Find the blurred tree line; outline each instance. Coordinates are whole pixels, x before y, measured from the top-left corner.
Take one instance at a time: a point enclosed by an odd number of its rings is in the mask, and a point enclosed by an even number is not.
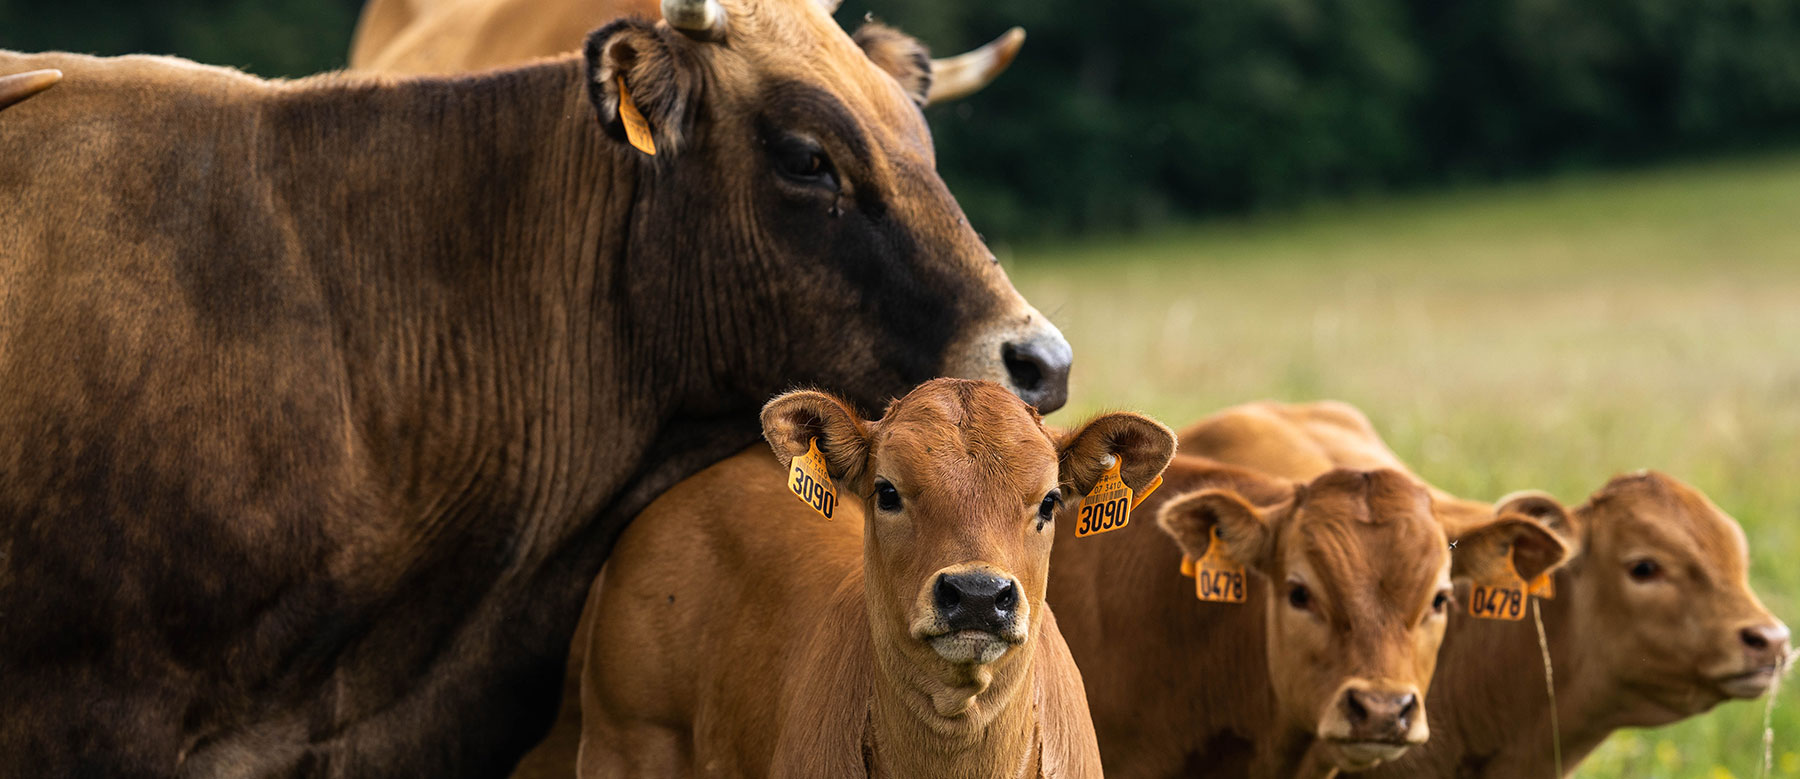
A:
[[[1206,214],[1276,207],[1324,196],[1488,179],[1568,167],[1620,164],[1800,140],[1800,0],[1115,0],[1105,3],[1064,0],[847,0],[838,17],[851,27],[870,11],[949,54],[977,45],[1016,23],[1030,33],[1021,58],[1001,80],[974,99],[932,108],[942,170],[975,221],[992,237],[1021,237],[1129,229]],[[0,0],[0,48],[172,53],[270,76],[297,75],[342,66],[360,0],[169,0],[138,2]]]

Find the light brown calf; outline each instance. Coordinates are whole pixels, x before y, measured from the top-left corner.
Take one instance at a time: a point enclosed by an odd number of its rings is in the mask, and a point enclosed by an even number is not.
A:
[[[1079,675],[1044,600],[1058,502],[1092,488],[1110,457],[1124,458],[1123,481],[1140,489],[1158,475],[1173,449],[1172,433],[1141,415],[1109,413],[1058,442],[1025,404],[994,384],[937,379],[891,405],[880,421],[864,421],[840,401],[819,392],[795,392],[775,399],[763,411],[764,431],[781,463],[756,450],[737,455],[674,487],[637,518],[622,538],[590,607],[593,623],[582,687],[583,733],[579,771],[582,777],[698,776],[1098,777],[1098,758]],[[845,502],[827,522],[787,491],[782,468],[817,440]]]
[[[1548,496],[1526,492],[1513,499],[1562,535],[1576,553],[1554,576],[1555,598],[1539,601],[1553,663],[1558,730],[1553,731],[1535,627],[1527,622],[1499,622],[1454,616],[1440,654],[1439,679],[1428,699],[1435,717],[1432,741],[1377,774],[1384,776],[1512,777],[1553,775],[1554,743],[1560,741],[1564,771],[1570,771],[1616,728],[1659,726],[1707,711],[1725,699],[1758,697],[1768,690],[1788,656],[1789,630],[1763,607],[1748,584],[1745,538],[1737,524],[1696,490],[1664,474],[1648,471],[1614,478],[1573,511],[1565,511]],[[1262,403],[1228,409],[1181,432],[1183,449],[1300,478],[1337,465],[1382,460],[1403,468],[1360,411],[1341,403],[1295,404]]]
[[[1166,484],[1140,508],[1178,541],[1142,527],[1077,539],[1066,522],[1055,548],[1050,596],[1085,682],[1108,777],[1163,777],[1175,774],[1268,777],[1319,777],[1333,769],[1356,770],[1395,757],[1424,740],[1429,733],[1424,703],[1450,603],[1451,577],[1479,573],[1509,553],[1520,571],[1537,572],[1559,560],[1565,551],[1552,534],[1523,517],[1509,516],[1471,530],[1454,560],[1427,491],[1403,474],[1387,470],[1330,472],[1305,484],[1183,455],[1165,470]],[[1243,604],[1197,602],[1196,581],[1179,575],[1184,556],[1204,558],[1214,527],[1234,560],[1246,569]]]

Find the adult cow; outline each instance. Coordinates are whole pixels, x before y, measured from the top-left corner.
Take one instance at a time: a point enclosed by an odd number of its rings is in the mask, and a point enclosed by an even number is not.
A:
[[[518,64],[575,50],[591,28],[620,17],[659,18],[659,0],[380,0],[368,0],[354,34],[349,61],[354,70],[410,74],[457,73]],[[923,72],[925,102],[952,101],[981,89],[1009,65],[1024,41],[1023,29],[1013,28],[989,44],[958,56],[931,60],[931,67]],[[836,10],[838,0],[818,0],[829,11]]]
[[[870,405],[939,373],[1003,380],[1046,410],[1062,403],[1069,352],[1061,336],[1016,294],[933,171],[931,142],[904,73],[886,72],[808,0],[704,0],[679,17],[707,22],[689,29],[626,19],[595,32],[584,54],[474,77],[399,80],[334,76],[280,83],[164,58],[0,54],[0,75],[60,68],[64,83],[0,112],[0,384],[0,766],[0,776],[500,776],[548,724],[584,595],[625,522],[671,483],[756,440],[761,403],[793,383],[819,383]],[[628,92],[649,126],[655,157],[627,145],[620,104]]]
[[[1555,713],[1545,691],[1542,653],[1532,624],[1453,617],[1440,652],[1438,680],[1428,697],[1435,724],[1430,742],[1374,773],[1376,777],[1449,776],[1480,778],[1554,775],[1559,752],[1565,774],[1620,727],[1654,727],[1702,713],[1726,700],[1755,698],[1767,693],[1788,659],[1789,629],[1764,608],[1747,582],[1748,562],[1742,530],[1700,492],[1662,473],[1646,472],[1615,477],[1572,511],[1540,493],[1520,493],[1506,500],[1556,530],[1576,553],[1554,576],[1554,598],[1538,600],[1555,680]],[[1297,478],[1321,469],[1375,463],[1405,469],[1365,416],[1351,405],[1333,402],[1286,404],[1265,402],[1233,407],[1194,424],[1181,433],[1183,449]]]

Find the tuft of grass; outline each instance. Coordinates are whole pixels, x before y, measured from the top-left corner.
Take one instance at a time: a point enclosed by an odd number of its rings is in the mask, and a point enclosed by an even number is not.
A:
[[[1016,285],[1066,332],[1077,353],[1070,408],[1052,418],[1065,424],[1106,408],[1138,408],[1177,426],[1228,405],[1259,399],[1350,401],[1367,412],[1398,454],[1427,479],[1451,492],[1487,500],[1521,487],[1541,488],[1575,504],[1615,473],[1653,466],[1695,485],[1743,524],[1751,543],[1754,582],[1763,601],[1790,625],[1800,623],[1800,520],[1800,216],[1800,155],[1735,160],[1648,171],[1562,178],[1495,189],[1330,206],[1280,217],[1214,223],[1152,236],[1015,247],[1005,251]],[[1671,727],[1620,733],[1579,768],[1579,777],[1760,776],[1763,705],[1732,703]],[[1774,711],[1776,776],[1800,776],[1800,685],[1785,685]]]

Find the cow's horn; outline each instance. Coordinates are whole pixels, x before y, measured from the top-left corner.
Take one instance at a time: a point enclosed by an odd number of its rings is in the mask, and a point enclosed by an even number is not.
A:
[[[661,5],[663,16],[672,27],[697,40],[706,41],[717,41],[723,39],[726,23],[726,13],[719,0],[662,0]]]
[[[4,109],[41,92],[58,83],[63,77],[61,70],[45,69],[0,77],[0,109]]]
[[[1025,38],[1025,31],[1019,27],[1014,27],[991,42],[977,49],[952,57],[932,60],[932,81],[927,97],[927,104],[959,99],[982,89],[1008,67],[1016,56]]]

